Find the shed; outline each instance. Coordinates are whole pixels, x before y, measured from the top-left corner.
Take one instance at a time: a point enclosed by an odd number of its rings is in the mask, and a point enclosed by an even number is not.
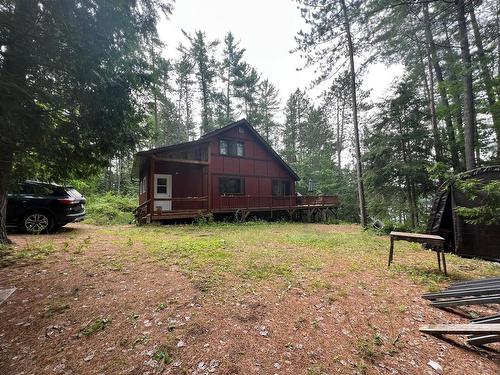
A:
[[[475,169],[460,174],[442,185],[434,200],[428,223],[427,232],[431,234],[441,235],[447,240],[448,250],[455,253],[460,256],[480,258],[489,260],[500,261],[500,225],[479,225],[467,223],[462,217],[458,215],[455,209],[457,207],[476,207],[480,205],[477,201],[469,199],[456,185],[455,180],[475,179],[485,182],[496,180],[500,180],[500,165],[494,165]]]

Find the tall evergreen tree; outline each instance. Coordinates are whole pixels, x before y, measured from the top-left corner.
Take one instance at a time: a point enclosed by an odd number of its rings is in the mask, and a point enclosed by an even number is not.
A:
[[[280,106],[279,93],[276,87],[266,79],[260,83],[258,90],[258,101],[257,105],[258,119],[257,125],[259,130],[269,144],[272,145],[275,143],[275,137],[277,134],[278,124],[274,118],[274,117]]]
[[[229,31],[224,38],[223,58],[221,66],[221,74],[222,80],[225,86],[224,92],[225,98],[225,115],[224,122],[227,123],[235,119],[235,114],[236,104],[234,101],[236,94],[242,87],[244,72],[244,65],[242,59],[245,49],[239,47],[239,43],[235,41],[234,35]]]
[[[431,134],[430,130],[425,125],[425,102],[415,90],[417,83],[405,80],[396,85],[394,96],[381,103],[376,117],[376,121],[366,138],[367,152],[365,156],[367,163],[366,176],[368,184],[368,188],[376,198],[370,200],[370,209],[376,215],[385,219],[395,219],[394,214],[402,211],[410,224],[414,229],[421,223],[420,214],[422,210],[419,203],[422,197],[426,198],[428,194],[433,188],[427,175],[426,166],[430,165],[429,153],[431,145],[428,141]]]
[[[309,113],[311,106],[310,99],[306,96],[307,95],[298,88],[294,93],[291,94],[286,103],[285,110],[284,109],[285,120],[282,132],[282,138],[283,148],[282,153],[286,161],[293,164],[297,161],[297,154],[299,138],[299,131],[303,128]]]
[[[216,46],[220,43],[216,40],[207,42],[205,33],[199,30],[192,35],[184,31],[183,32],[190,44],[189,48],[189,52],[195,63],[195,72],[198,82],[201,99],[201,133],[204,134],[214,129],[215,125],[213,116],[214,108],[215,82],[217,75],[217,63],[214,55]]]
[[[174,67],[175,71],[175,79],[177,90],[177,106],[178,116],[182,124],[183,129],[186,135],[186,139],[191,141],[195,136],[195,125],[193,111],[193,87],[195,83],[193,75],[194,75],[194,63],[188,54],[184,51],[182,47],[178,47],[181,54],[180,59],[176,62]]]
[[[0,9],[0,22],[2,33],[0,65],[0,147],[2,155],[0,165],[0,243],[7,243],[5,226],[7,191],[14,178],[13,173],[21,177],[27,175],[27,168],[34,175],[33,165],[49,180],[87,174],[105,166],[116,151],[133,148],[144,133],[141,127],[141,102],[137,99],[146,87],[148,59],[144,51],[148,51],[148,41],[155,36],[158,10],[170,12],[170,3],[158,0],[123,1],[119,7],[110,1],[98,0],[90,2],[72,1],[16,0],[3,3]]]
[[[358,184],[358,198],[361,223],[364,227],[367,223],[367,215],[363,179],[358,116],[357,89],[356,81],[355,56],[360,49],[362,40],[354,40],[352,29],[361,25],[360,10],[363,1],[358,0],[333,2],[326,0],[298,0],[302,15],[310,29],[306,31],[300,31],[297,38],[298,44],[298,49],[306,55],[308,65],[319,65],[321,69],[320,81],[329,77],[338,60],[347,61],[349,67],[351,92],[354,142],[354,147],[356,162],[356,169]]]

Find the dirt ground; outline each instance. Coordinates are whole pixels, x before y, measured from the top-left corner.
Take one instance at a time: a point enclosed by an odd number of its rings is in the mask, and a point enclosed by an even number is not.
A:
[[[132,230],[125,226],[105,229],[83,224],[71,224],[56,234],[36,237],[20,234],[11,235],[18,251],[49,242],[52,246],[42,258],[32,254],[6,263],[0,269],[0,287],[17,287],[15,293],[0,306],[0,374],[308,374],[436,374],[440,371],[430,368],[429,361],[437,362],[445,374],[500,374],[499,346],[487,351],[466,346],[464,337],[455,337],[449,342],[419,333],[418,329],[422,324],[468,322],[459,314],[433,308],[421,296],[428,289],[405,273],[391,273],[385,269],[387,238],[376,239],[381,249],[376,254],[380,272],[351,267],[343,258],[323,264],[319,272],[321,282],[312,288],[286,278],[242,279],[235,273],[224,273],[217,288],[206,290],[199,287],[190,273],[183,272],[182,263],[167,266],[146,254],[144,244],[134,238],[131,252],[124,250],[123,233]],[[317,232],[331,234],[358,231],[356,226],[317,226]],[[157,233],[182,230],[165,227],[150,233]],[[482,315],[487,311],[483,308],[474,311]],[[489,312],[499,312],[490,306]],[[203,236],[211,230],[204,228]]]

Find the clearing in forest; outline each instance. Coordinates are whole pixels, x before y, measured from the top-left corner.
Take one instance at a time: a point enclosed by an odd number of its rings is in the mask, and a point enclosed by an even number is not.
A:
[[[429,360],[439,363],[447,374],[500,373],[499,358],[494,354],[467,348],[460,337],[452,344],[418,333],[418,327],[424,324],[466,322],[466,317],[430,307],[420,294],[443,287],[452,280],[497,275],[500,269],[497,264],[448,256],[448,278],[437,271],[435,254],[421,249],[417,244],[396,243],[395,264],[387,270],[388,237],[361,230],[357,225],[336,225],[250,222],[243,224],[223,224],[167,226],[118,226],[100,227],[74,223],[53,236],[11,235],[17,246],[1,255],[0,286],[18,288],[0,307],[0,373],[109,374],[163,373],[180,374],[296,374],[367,373],[418,374],[435,372],[428,366]],[[468,314],[483,313],[480,308],[464,310]]]

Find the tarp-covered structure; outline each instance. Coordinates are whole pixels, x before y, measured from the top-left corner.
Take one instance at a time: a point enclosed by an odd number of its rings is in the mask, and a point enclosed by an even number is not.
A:
[[[483,182],[488,182],[494,180],[500,180],[500,165],[479,168],[457,175],[456,178],[444,183],[435,198],[429,219],[427,232],[431,234],[441,235],[447,240],[448,250],[455,253],[460,256],[481,258],[496,261],[500,261],[500,225],[479,225],[467,223],[462,217],[458,215],[455,209],[457,207],[475,207],[480,204],[476,201],[472,200],[456,187],[455,181],[458,179],[462,180],[467,179],[476,179]]]

